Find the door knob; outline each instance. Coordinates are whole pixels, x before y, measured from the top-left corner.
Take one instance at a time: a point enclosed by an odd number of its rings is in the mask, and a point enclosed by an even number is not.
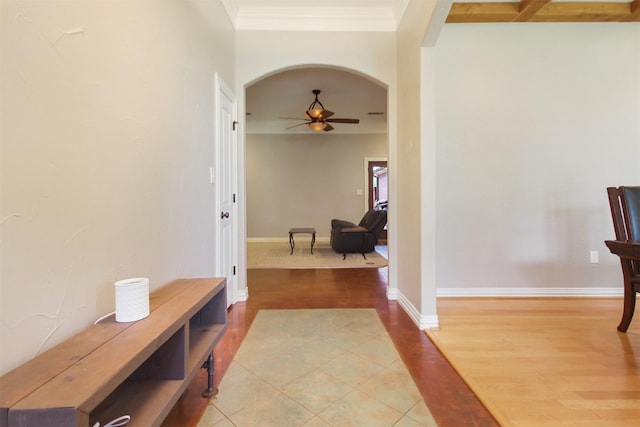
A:
[[[229,212],[221,212],[220,217],[222,218],[220,219],[229,218]]]

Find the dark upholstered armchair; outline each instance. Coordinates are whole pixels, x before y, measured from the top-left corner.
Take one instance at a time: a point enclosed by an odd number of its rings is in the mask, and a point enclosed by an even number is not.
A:
[[[364,254],[373,251],[378,239],[386,224],[387,220],[387,211],[383,210],[369,210],[363,217],[358,225],[344,220],[334,219],[331,222],[331,228],[330,243],[332,248],[339,253],[343,253],[343,258],[345,258],[347,253],[360,253],[366,258]]]
[[[624,284],[624,302],[622,318],[617,328],[620,332],[626,332],[632,320],[636,303],[636,294],[640,292],[640,186],[630,187],[607,187],[616,240],[604,241],[612,253],[620,257]]]

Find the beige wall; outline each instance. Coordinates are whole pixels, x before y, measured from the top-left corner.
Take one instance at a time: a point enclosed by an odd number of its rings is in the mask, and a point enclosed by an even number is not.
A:
[[[438,292],[445,294],[537,294],[605,294],[622,290],[619,260],[610,254],[603,241],[614,237],[605,189],[608,185],[640,185],[640,24],[606,24],[520,24],[446,25],[437,43],[436,87],[437,253]],[[589,253],[592,249],[600,252],[600,264],[590,264]]]
[[[435,282],[428,279],[428,274],[434,274],[429,258],[425,259],[425,248],[432,236],[425,227],[423,216],[422,194],[425,184],[423,177],[424,136],[422,126],[422,46],[436,2],[415,0],[410,2],[406,13],[398,30],[398,40],[397,61],[398,73],[397,146],[392,151],[397,154],[390,162],[390,203],[397,206],[397,219],[398,229],[395,238],[390,239],[390,245],[397,247],[397,296],[401,304],[412,316],[417,323],[424,327],[437,325],[435,301]]]
[[[220,1],[0,1],[1,26],[1,103],[0,234],[0,375],[87,326],[99,316],[114,310],[113,281],[127,277],[148,276],[154,289],[175,278],[212,275],[214,251],[213,195],[207,171],[213,164],[213,77],[217,70],[229,85],[234,85],[234,32]]]
[[[316,227],[318,237],[329,238],[331,218],[339,218],[358,223],[363,214],[366,194],[357,195],[357,190],[365,188],[365,174],[364,159],[368,157],[387,158],[387,134],[371,134],[367,135],[323,133],[319,134],[300,134],[278,135],[246,134],[247,226],[247,238],[286,238],[290,227]]]

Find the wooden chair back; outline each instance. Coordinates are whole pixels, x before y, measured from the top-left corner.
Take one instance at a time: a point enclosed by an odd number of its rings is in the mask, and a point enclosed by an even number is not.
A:
[[[619,256],[623,273],[624,285],[624,300],[623,315],[617,330],[626,332],[634,313],[636,298],[636,293],[640,292],[640,186],[607,187],[609,201],[615,233],[616,241],[605,241],[611,252]]]
[[[611,187],[607,188],[612,216],[616,240],[639,243],[640,241],[640,187],[629,187],[621,186],[619,187]]]

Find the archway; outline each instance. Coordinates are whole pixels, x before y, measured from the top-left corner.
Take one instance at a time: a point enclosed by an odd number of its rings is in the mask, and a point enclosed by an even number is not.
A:
[[[328,238],[329,220],[333,217],[350,218],[357,221],[363,214],[362,210],[367,194],[363,158],[388,158],[389,138],[387,119],[388,95],[387,86],[372,78],[350,69],[313,65],[285,68],[262,76],[244,87],[245,111],[246,122],[244,128],[246,163],[245,173],[246,191],[246,237],[250,240],[264,240],[285,239],[288,227],[305,225],[317,227],[320,237]],[[361,121],[358,125],[334,124],[332,132],[313,132],[304,125],[304,111],[314,99],[313,89],[321,89],[320,98],[325,108],[334,112],[336,117],[356,117]],[[347,156],[358,157],[357,163],[345,167]],[[380,140],[385,145],[383,150],[379,150]]]

